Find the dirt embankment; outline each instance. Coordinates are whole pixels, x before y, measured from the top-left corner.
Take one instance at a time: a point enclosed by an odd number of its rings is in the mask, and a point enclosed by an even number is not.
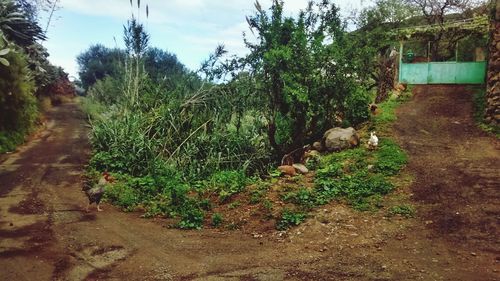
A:
[[[288,232],[248,233],[242,230],[228,231],[218,230],[186,231],[166,228],[165,221],[141,219],[138,214],[123,213],[108,205],[104,205],[104,212],[83,213],[86,200],[81,190],[81,175],[88,157],[89,148],[83,116],[75,104],[67,104],[53,109],[48,116],[48,128],[43,134],[0,163],[0,280],[500,280],[499,265],[500,254],[498,226],[500,208],[498,194],[499,142],[476,128],[471,118],[471,92],[462,87],[424,87],[415,89],[415,98],[400,109],[395,131],[400,142],[410,154],[410,163],[406,173],[416,174],[412,185],[397,192],[393,196],[410,197],[417,209],[417,219],[387,218],[384,212],[360,213],[338,203],[333,203],[318,210],[306,223]]]

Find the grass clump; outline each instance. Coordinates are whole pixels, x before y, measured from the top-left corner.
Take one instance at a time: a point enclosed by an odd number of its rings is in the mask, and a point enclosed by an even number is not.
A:
[[[391,216],[399,215],[404,217],[406,218],[410,218],[414,217],[415,213],[415,210],[413,206],[404,204],[403,205],[399,205],[391,207],[388,212],[388,215]]]
[[[212,216],[212,220],[211,222],[212,226],[217,227],[219,227],[223,222],[223,216],[219,213],[214,213]]]

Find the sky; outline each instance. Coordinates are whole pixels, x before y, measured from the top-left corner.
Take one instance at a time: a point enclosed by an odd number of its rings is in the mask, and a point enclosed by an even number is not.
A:
[[[200,65],[215,49],[218,44],[223,44],[230,54],[243,55],[246,51],[243,43],[242,34],[245,30],[249,34],[245,16],[254,14],[254,0],[142,0],[140,11],[136,7],[137,0],[133,0],[135,6],[131,8],[129,0],[60,0],[60,7],[55,13],[47,31],[48,40],[42,43],[48,50],[50,54],[49,60],[54,64],[63,67],[72,77],[77,77],[78,69],[76,57],[90,46],[97,43],[110,47],[118,47],[123,48],[123,26],[133,13],[141,20],[150,36],[150,46],[157,47],[177,55],[178,60],[194,71],[198,69]],[[367,5],[370,0],[332,0],[341,8],[341,14],[347,16],[351,11]],[[285,15],[296,15],[298,11],[306,7],[308,0],[285,0]],[[266,9],[270,6],[272,0],[260,0],[262,7]],[[46,16],[42,15],[40,22],[40,26],[46,26]],[[145,16],[145,4],[149,5],[149,18]]]

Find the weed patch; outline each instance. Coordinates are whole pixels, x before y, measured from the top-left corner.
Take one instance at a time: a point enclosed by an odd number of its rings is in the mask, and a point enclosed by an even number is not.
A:
[[[306,213],[292,211],[287,209],[286,209],[282,211],[281,216],[276,225],[277,230],[285,230],[290,228],[291,227],[296,226],[303,222],[306,219],[307,215]]]
[[[405,218],[409,218],[414,217],[415,213],[415,210],[413,206],[409,205],[398,205],[390,208],[388,212],[388,215],[391,216],[399,215],[405,217]]]

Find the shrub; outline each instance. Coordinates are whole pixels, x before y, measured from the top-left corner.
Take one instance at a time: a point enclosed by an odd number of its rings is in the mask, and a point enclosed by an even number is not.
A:
[[[116,182],[115,184],[109,185],[105,191],[105,195],[107,199],[111,201],[112,203],[121,207],[125,210],[131,211],[140,203],[140,199],[138,193],[130,186],[125,182]]]
[[[291,211],[291,210],[286,209],[282,211],[281,216],[276,225],[277,230],[285,230],[291,228],[289,227],[297,226],[301,223],[306,219],[306,214],[304,213]]]
[[[368,105],[370,101],[370,98],[368,94],[365,90],[361,88],[357,88],[351,95],[347,97],[346,102],[346,107],[345,118],[349,123],[349,125],[357,125],[369,119],[369,114]]]
[[[223,202],[233,195],[238,193],[242,191],[246,186],[249,182],[247,176],[241,171],[220,171],[212,175],[209,182],[210,188],[218,192],[220,201]]]
[[[201,229],[201,228],[203,224],[204,215],[203,211],[196,207],[190,204],[184,207],[181,213],[181,219],[177,226],[182,229]]]
[[[212,226],[216,227],[220,226],[223,222],[223,218],[221,214],[219,213],[214,213],[212,216]]]
[[[34,84],[30,77],[30,75],[24,55],[16,51],[10,51],[5,57],[10,63],[9,67],[0,64],[0,153],[11,150],[24,140],[24,136],[31,130],[36,120],[38,112],[37,103],[36,99],[33,94],[34,90]]]
[[[102,79],[97,81],[88,91],[88,96],[98,102],[104,105],[110,106],[119,103],[123,97],[123,88],[122,81],[116,78],[109,76],[107,76]]]

